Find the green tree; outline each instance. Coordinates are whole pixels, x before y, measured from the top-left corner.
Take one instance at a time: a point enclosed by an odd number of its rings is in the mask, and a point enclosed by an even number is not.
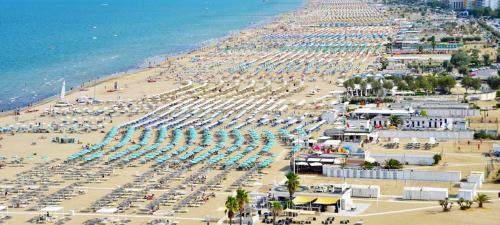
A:
[[[450,211],[453,205],[453,202],[449,201],[448,197],[443,200],[439,200],[439,205],[441,205],[441,208],[442,206],[444,212],[446,212]]]
[[[435,74],[431,75],[426,77],[428,78],[426,78],[430,85],[430,90],[429,88],[428,92],[432,92],[431,93],[435,91],[439,84],[438,85],[438,80]]]
[[[479,54],[479,50],[477,49],[473,49],[471,54],[470,57],[471,61],[469,62],[471,63],[473,67],[479,67],[481,63],[480,64]]]
[[[403,166],[398,160],[394,159],[389,159],[386,163],[385,168],[388,169],[399,169],[403,168]]]
[[[463,50],[460,50],[453,54],[450,60],[450,63],[457,68],[459,68],[463,67],[468,68],[469,64],[471,63],[471,59],[469,55]]]
[[[429,116],[428,115],[427,111],[423,110],[421,111],[420,112],[420,116],[425,117]]]
[[[435,165],[436,165],[440,162],[442,158],[441,154],[436,154],[433,156],[434,164]]]
[[[232,220],[234,217],[236,212],[239,210],[238,203],[237,199],[233,196],[228,196],[226,201],[225,204],[226,209],[225,212],[226,212],[229,219],[230,224],[232,224]]]
[[[432,92],[432,86],[427,78],[422,76],[418,76],[420,77],[417,77],[416,84],[418,87],[418,88],[427,93]]]
[[[248,191],[245,190],[241,188],[238,188],[236,192],[236,199],[238,203],[238,207],[240,215],[240,225],[242,224],[242,220],[246,204],[248,204],[250,200],[249,201],[249,196]]]
[[[276,225],[276,217],[280,215],[282,213],[283,209],[283,208],[282,204],[278,201],[272,201],[271,204],[271,211],[273,215],[273,224]]]
[[[350,79],[349,79],[345,81],[344,81],[343,85],[345,89],[346,88],[350,93],[352,97],[353,94],[353,92],[355,85],[354,80]]]
[[[388,80],[384,80],[383,84],[382,85],[385,90],[384,93],[386,93],[390,91],[391,91],[394,86],[394,83],[392,81]]]
[[[434,52],[437,44],[436,41],[436,37],[433,35],[430,39],[430,40],[432,47],[432,48]]]
[[[488,195],[487,197],[487,195],[483,193],[479,193],[476,198],[475,201],[478,202],[478,206],[479,208],[483,208],[483,204],[486,203],[490,202],[490,199]]]
[[[493,178],[493,182],[499,184],[500,182],[500,169],[498,169],[494,177]]]
[[[481,82],[479,78],[472,78],[468,76],[465,76],[462,80],[461,82],[463,87],[466,89],[466,94],[468,91],[468,89],[472,89],[477,90],[481,87]]]
[[[391,37],[388,38],[388,43],[386,45],[386,50],[389,51],[392,55],[393,45],[392,41],[393,41]]]
[[[374,164],[370,162],[366,161],[365,160],[362,166],[362,168],[366,170],[370,170],[374,168]]]
[[[382,70],[386,69],[389,63],[389,60],[386,58],[384,57],[380,59],[381,66],[381,70]]]
[[[490,54],[489,56],[489,54],[483,54],[482,57],[483,65],[488,66],[492,65],[491,64]]]
[[[465,210],[470,209],[473,203],[473,201],[466,200],[463,198],[459,198],[461,199],[457,200],[457,204],[459,205],[461,210]]]
[[[389,120],[391,124],[392,125],[398,127],[401,123],[402,125],[402,121],[400,117],[396,115],[393,115],[389,117]]]
[[[418,48],[417,47],[419,53],[423,53],[424,49],[423,45],[419,45]]]
[[[491,88],[496,90],[497,89],[500,87],[500,76],[492,76],[487,79],[487,83]]]
[[[372,88],[372,92],[377,96],[379,96],[379,94],[382,89],[382,83],[381,85],[380,81],[374,80],[374,81],[370,83]]]
[[[365,81],[363,81],[360,83],[361,93],[362,91],[361,95],[366,95],[365,96],[367,95],[367,82]],[[364,94],[363,93],[364,91]]]
[[[410,91],[411,90],[416,90],[418,87],[413,76],[406,76],[405,75],[404,80],[406,83]]]
[[[300,185],[300,179],[298,175],[292,172],[290,172],[286,174],[286,180],[287,178],[286,185],[287,189],[289,193],[289,199],[292,200],[293,198],[294,193],[297,191]]]
[[[452,88],[456,85],[456,81],[452,76],[448,75],[444,75],[444,76],[439,77],[438,81],[438,85],[443,88],[443,89],[446,93],[450,93],[451,88]]]

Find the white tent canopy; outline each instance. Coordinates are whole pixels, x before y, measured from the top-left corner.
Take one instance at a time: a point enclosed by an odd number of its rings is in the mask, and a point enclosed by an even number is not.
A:
[[[6,210],[7,208],[7,206],[5,205],[0,205],[0,211]]]

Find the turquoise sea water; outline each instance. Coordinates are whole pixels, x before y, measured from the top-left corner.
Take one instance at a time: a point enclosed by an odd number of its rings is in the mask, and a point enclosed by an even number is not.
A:
[[[231,32],[268,21],[278,14],[296,9],[302,4],[303,0],[118,0],[0,0],[0,110],[11,109],[58,94],[62,80],[66,80],[67,89],[78,87],[84,82],[115,73],[130,70],[143,65],[146,59],[157,56],[177,54],[181,52],[192,50],[208,41],[226,36]]]

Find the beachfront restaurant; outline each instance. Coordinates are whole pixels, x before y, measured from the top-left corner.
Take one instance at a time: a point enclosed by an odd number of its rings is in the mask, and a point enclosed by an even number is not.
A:
[[[372,132],[371,130],[363,129],[343,129],[334,128],[330,129],[326,129],[324,132],[324,136],[328,136],[329,137],[333,140],[340,140],[344,142],[352,142],[357,143],[366,142],[370,142],[377,139],[376,138],[377,134]]]
[[[349,186],[345,185],[340,186],[336,185],[317,185],[315,186],[300,186],[294,194],[293,203],[293,207],[295,210],[299,210],[321,212],[333,212],[337,213],[343,210],[349,210],[352,206],[351,194],[352,190]],[[278,186],[274,186],[271,190],[270,195],[279,200],[288,200],[289,194],[286,186],[282,185]]]

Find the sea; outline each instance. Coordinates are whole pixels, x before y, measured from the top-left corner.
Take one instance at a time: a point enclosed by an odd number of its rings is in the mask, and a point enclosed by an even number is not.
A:
[[[296,9],[304,4],[304,0],[0,0],[0,111],[16,109],[58,94],[63,80],[66,82],[66,89],[79,88],[83,83],[147,66],[149,62],[190,51],[249,27],[262,25],[279,15]]]

